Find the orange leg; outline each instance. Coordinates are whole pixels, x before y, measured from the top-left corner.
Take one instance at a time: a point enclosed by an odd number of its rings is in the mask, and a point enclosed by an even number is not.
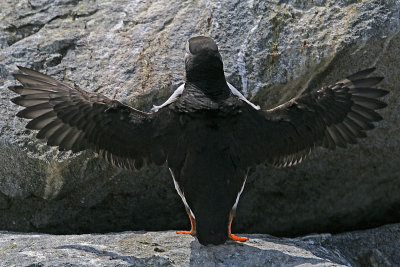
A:
[[[240,237],[235,235],[231,233],[231,226],[233,219],[233,214],[230,214],[229,219],[228,235],[228,239],[230,240],[244,242],[248,240],[248,238],[244,237]]]
[[[191,224],[191,230],[189,231],[176,231],[177,234],[186,234],[194,236],[196,236],[196,224],[195,217],[194,219],[189,211],[188,215],[189,213],[189,217]]]

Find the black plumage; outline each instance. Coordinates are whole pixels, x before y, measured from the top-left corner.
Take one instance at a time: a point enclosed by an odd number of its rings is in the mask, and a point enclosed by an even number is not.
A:
[[[110,163],[123,168],[140,168],[147,162],[158,164],[168,163],[176,188],[184,203],[192,223],[190,234],[196,235],[202,244],[220,244],[229,239],[244,241],[248,239],[233,236],[229,230],[240,194],[244,186],[248,168],[256,164],[267,163],[277,167],[284,167],[298,164],[316,148],[320,146],[330,149],[356,143],[358,138],[366,137],[365,131],[375,128],[372,123],[383,118],[374,111],[387,105],[378,99],[389,92],[371,87],[382,81],[382,77],[366,77],[373,72],[374,68],[363,70],[318,91],[295,98],[271,110],[257,110],[232,93],[225,79],[222,60],[216,44],[211,38],[199,36],[190,39],[187,44],[185,57],[186,81],[183,92],[172,102],[153,113],[142,112],[98,93],[91,93],[55,80],[48,76],[27,68],[19,67],[24,74],[13,74],[22,85],[9,88],[20,95],[12,100],[15,104],[26,107],[16,115],[30,120],[25,127],[38,131],[37,138],[47,140],[48,145],[58,146],[59,150],[71,150],[75,152],[87,149],[97,151]]]

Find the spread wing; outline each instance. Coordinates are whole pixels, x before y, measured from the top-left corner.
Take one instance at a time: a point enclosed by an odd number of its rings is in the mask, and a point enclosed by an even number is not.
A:
[[[389,92],[371,87],[379,83],[384,78],[380,77],[366,77],[376,69],[370,68],[356,73],[334,84],[312,93],[295,98],[282,105],[269,110],[256,112],[256,111],[245,112],[237,128],[246,130],[237,130],[236,140],[243,140],[240,145],[248,165],[266,162],[277,167],[284,167],[294,165],[301,162],[316,147],[320,146],[331,149],[357,143],[357,138],[366,137],[366,131],[374,128],[373,122],[383,119],[375,110],[385,107],[386,103],[376,100]]]
[[[55,80],[48,76],[26,68],[20,67],[18,68],[26,74],[14,74],[14,77],[23,85],[8,88],[21,95],[11,100],[16,104],[26,108],[17,113],[18,117],[25,118],[30,120],[26,128],[39,131],[36,138],[47,139],[47,144],[51,146],[58,146],[59,150],[71,150],[75,152],[90,149],[100,153],[107,161],[119,167],[130,168],[141,168],[145,159],[161,165],[166,159],[163,143],[167,142],[176,129],[171,123],[172,116],[167,108],[155,113],[145,113],[123,104],[118,101],[110,99],[99,93],[86,92],[77,86],[72,87],[64,83]]]

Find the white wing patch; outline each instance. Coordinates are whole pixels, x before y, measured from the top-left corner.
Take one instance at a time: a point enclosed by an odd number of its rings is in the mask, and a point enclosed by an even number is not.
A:
[[[172,168],[169,168],[171,175],[172,175],[175,187],[175,188],[177,192],[181,198],[186,208],[191,214],[194,219],[195,217],[195,216],[191,209],[190,208],[185,198],[184,194],[179,187],[178,183],[176,182],[175,177],[172,170],[170,169]]]
[[[172,103],[177,100],[179,96],[183,93],[184,87],[185,84],[181,84],[168,99],[167,101],[160,105],[159,106],[153,105],[153,108],[151,110],[152,112],[156,112],[160,109]]]
[[[237,196],[235,203],[232,208],[233,212],[235,212],[239,201],[239,199],[244,189],[245,184],[247,179],[247,175],[244,180],[243,184],[240,191]]]
[[[153,106],[151,110],[152,112],[156,112],[160,109],[176,101],[183,92],[184,88],[185,88],[185,84],[181,84],[168,99],[167,101],[162,104],[158,106],[154,105]],[[229,83],[227,83],[232,93],[233,94],[237,96],[238,96],[238,98],[245,102],[254,108],[254,109],[259,110],[260,108],[261,107],[252,103],[243,96],[234,86]]]
[[[237,96],[242,100],[251,106],[255,109],[258,110],[260,110],[260,106],[256,105],[252,103],[243,96],[234,86],[229,83],[227,83],[232,93]]]

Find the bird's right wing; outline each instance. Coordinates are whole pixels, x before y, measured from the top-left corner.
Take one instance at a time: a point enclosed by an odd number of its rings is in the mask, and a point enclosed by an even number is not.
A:
[[[366,137],[365,131],[374,128],[373,122],[383,119],[375,110],[387,106],[384,102],[376,100],[389,92],[371,87],[382,81],[382,77],[366,77],[375,70],[371,68],[356,73],[334,84],[312,93],[295,98],[282,105],[269,110],[244,112],[236,128],[236,139],[243,155],[246,155],[243,164],[247,166],[264,162],[280,167],[290,166],[301,162],[316,147],[320,146],[330,149],[338,147],[344,147],[348,144],[355,144],[358,138]]]
[[[75,152],[90,149],[100,153],[109,162],[119,167],[130,168],[140,168],[146,159],[161,165],[166,161],[166,145],[173,142],[176,138],[175,134],[179,135],[179,129],[175,124],[174,116],[169,109],[163,109],[156,113],[151,114],[140,111],[98,93],[84,91],[77,86],[73,87],[58,81],[48,76],[27,68],[19,67],[25,74],[14,74],[14,76],[22,85],[8,88],[20,95],[12,99],[14,103],[26,108],[17,113],[18,117],[29,119],[26,128],[39,131],[36,138],[47,139],[47,145],[56,146],[61,150],[71,150]]]

